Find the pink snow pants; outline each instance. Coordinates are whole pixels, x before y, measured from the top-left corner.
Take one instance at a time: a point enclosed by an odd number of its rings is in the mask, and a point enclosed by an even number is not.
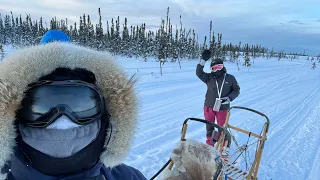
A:
[[[215,111],[211,108],[206,106],[204,106],[204,114],[205,120],[215,123],[215,120],[217,120],[217,122],[216,124],[220,125],[218,126],[223,126],[226,120],[227,112],[229,111],[225,110]],[[206,131],[207,131],[206,135],[207,141],[206,139],[206,144],[213,146],[215,146],[214,145],[216,141],[220,136],[220,132],[216,135],[213,134],[214,127],[210,126],[211,125],[206,124]],[[214,137],[216,138],[213,138]]]

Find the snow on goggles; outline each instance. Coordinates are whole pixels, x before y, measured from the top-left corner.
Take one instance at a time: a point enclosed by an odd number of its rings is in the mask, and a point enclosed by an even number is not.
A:
[[[223,64],[219,64],[212,66],[211,69],[214,73],[215,72],[222,70],[224,66]]]
[[[52,123],[58,118],[63,115],[65,115],[71,119],[75,123],[81,125],[87,124],[101,118],[106,111],[105,106],[104,98],[96,86],[82,81],[69,81],[40,81],[31,85],[26,93],[26,98],[22,102],[22,107],[17,112],[17,117],[22,124],[34,127],[46,127]]]

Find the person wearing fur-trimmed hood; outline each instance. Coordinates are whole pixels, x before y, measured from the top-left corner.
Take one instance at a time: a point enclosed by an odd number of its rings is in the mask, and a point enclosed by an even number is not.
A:
[[[110,180],[121,179],[142,180],[146,179],[139,170],[122,163],[127,156],[136,128],[138,109],[138,101],[134,87],[135,79],[128,76],[115,62],[112,56],[105,52],[99,52],[65,42],[53,42],[47,43],[41,43],[41,45],[21,49],[6,57],[0,64],[0,167],[2,168],[10,161],[10,172],[1,172],[0,179],[17,180],[74,180],[78,179],[93,180]]]

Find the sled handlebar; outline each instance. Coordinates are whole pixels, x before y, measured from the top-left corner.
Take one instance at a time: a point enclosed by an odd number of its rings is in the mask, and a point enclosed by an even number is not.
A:
[[[223,127],[220,126],[216,124],[206,120],[197,118],[187,118],[184,122],[183,124],[186,125],[189,120],[201,122],[212,126],[216,128],[220,131],[224,132],[225,136],[225,140],[229,141],[228,142],[227,147],[230,147],[231,143],[231,136],[228,130]]]
[[[253,112],[260,115],[261,116],[262,116],[266,119],[266,123],[267,129],[266,127],[266,132],[268,132],[270,121],[268,117],[264,114],[256,110],[245,107],[239,106],[233,106],[229,108],[228,112],[229,112],[233,109],[241,109]]]

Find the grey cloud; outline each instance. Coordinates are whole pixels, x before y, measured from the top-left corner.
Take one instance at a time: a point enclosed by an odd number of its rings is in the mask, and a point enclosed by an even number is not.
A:
[[[222,39],[225,44],[231,42],[237,44],[241,41],[242,43],[257,44],[270,48],[274,48],[276,50],[284,50],[290,52],[302,52],[305,50],[311,54],[317,55],[320,52],[318,47],[320,40],[320,36],[316,34],[307,33],[298,29],[287,28],[288,25],[281,25],[265,26],[262,21],[261,23],[245,22],[249,19],[240,17],[238,19],[232,18],[218,18],[213,21],[213,29],[216,34],[221,32],[223,36]],[[198,22],[194,21],[193,23],[188,25],[189,26],[195,27],[196,31],[202,36],[209,36],[209,21],[205,22]],[[204,42],[202,38],[200,42]]]
[[[305,25],[307,24],[298,20],[292,20],[288,22],[288,23],[300,25]]]

